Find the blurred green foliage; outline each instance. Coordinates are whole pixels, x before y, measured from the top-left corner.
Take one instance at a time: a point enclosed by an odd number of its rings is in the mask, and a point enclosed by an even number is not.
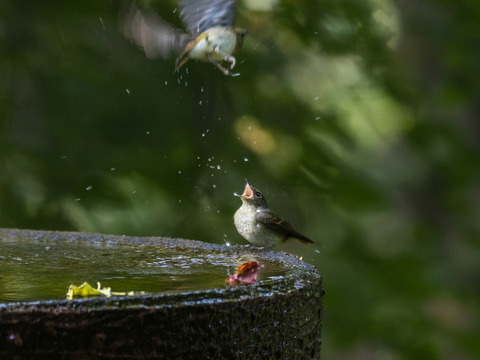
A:
[[[238,77],[226,77],[210,64],[190,62],[180,73],[173,73],[174,59],[150,61],[117,31],[118,2],[96,1],[78,2],[9,0],[0,2],[0,227],[8,227],[190,238],[213,242],[246,243],[234,230],[232,216],[240,202],[232,194],[243,190],[245,176],[265,193],[272,208],[295,224],[301,231],[322,243],[321,248],[287,244],[281,249],[296,252],[317,265],[326,280],[323,357],[329,359],[472,359],[480,357],[479,332],[480,246],[480,133],[478,118],[480,99],[480,41],[478,29],[480,5],[473,1],[397,1],[306,0],[240,1],[237,24],[248,29],[247,41],[237,56]],[[151,1],[140,3],[155,10],[165,19],[180,25],[175,1]]]

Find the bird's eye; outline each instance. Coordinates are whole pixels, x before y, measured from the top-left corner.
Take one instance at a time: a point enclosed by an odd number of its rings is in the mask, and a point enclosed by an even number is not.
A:
[[[258,191],[255,192],[255,197],[258,198],[259,198],[263,195]]]

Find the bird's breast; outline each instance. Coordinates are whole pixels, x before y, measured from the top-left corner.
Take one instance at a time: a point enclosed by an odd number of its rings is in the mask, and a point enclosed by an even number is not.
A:
[[[225,27],[214,27],[207,30],[198,36],[189,52],[189,57],[195,59],[202,60],[206,60],[209,55],[216,60],[219,61],[224,59],[224,55],[220,53],[228,54],[232,54],[235,49],[236,43],[236,35],[233,29]],[[220,50],[218,54],[215,49]]]
[[[283,239],[283,236],[275,231],[268,229],[256,219],[257,212],[254,206],[244,203],[237,211],[234,216],[234,223],[240,235],[253,244],[258,246],[269,247]]]
[[[246,204],[242,204],[242,206],[238,209],[234,215],[234,222],[237,229],[240,234],[248,240],[248,238],[255,229],[258,223],[256,219],[256,214],[255,209],[250,206]]]

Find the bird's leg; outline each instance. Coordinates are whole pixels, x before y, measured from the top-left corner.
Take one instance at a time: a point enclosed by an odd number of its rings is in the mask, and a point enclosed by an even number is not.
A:
[[[216,46],[213,51],[223,56],[225,61],[227,61],[231,63],[230,69],[232,70],[234,67],[236,63],[236,61],[235,57],[231,55],[220,50],[219,46]]]
[[[208,56],[208,60],[212,63],[219,69],[225,74],[223,75],[228,75],[230,74],[229,70],[224,67],[218,62],[210,56]]]

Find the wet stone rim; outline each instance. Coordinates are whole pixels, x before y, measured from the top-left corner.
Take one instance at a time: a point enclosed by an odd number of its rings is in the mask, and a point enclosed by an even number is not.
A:
[[[24,358],[46,359],[57,358],[111,358],[226,359],[287,359],[320,359],[323,300],[324,291],[322,279],[316,268],[292,255],[245,246],[228,246],[189,240],[154,237],[135,237],[69,232],[58,232],[0,229],[0,237],[29,241],[97,242],[110,245],[159,246],[163,249],[218,252],[245,256],[250,255],[258,261],[272,261],[288,268],[288,274],[284,278],[263,280],[256,284],[180,293],[168,293],[130,297],[120,297],[46,301],[0,304],[0,358],[9,358],[14,354]]]

